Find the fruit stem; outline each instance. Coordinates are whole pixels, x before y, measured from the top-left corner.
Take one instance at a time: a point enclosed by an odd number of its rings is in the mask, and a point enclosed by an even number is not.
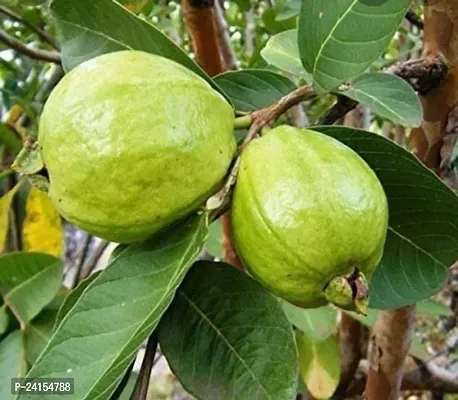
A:
[[[324,297],[331,303],[343,309],[357,312],[358,314],[367,315],[369,299],[369,293],[367,281],[364,275],[356,269],[353,273],[348,276],[336,276],[324,287]]]
[[[247,115],[241,117],[235,118],[234,123],[234,129],[244,129],[250,127],[252,123],[252,119],[251,115]]]

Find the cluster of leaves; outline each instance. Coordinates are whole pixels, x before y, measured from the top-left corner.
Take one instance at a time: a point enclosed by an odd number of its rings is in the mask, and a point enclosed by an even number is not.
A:
[[[188,391],[203,399],[256,398],[293,399],[297,391],[296,344],[298,349],[300,370],[309,390],[317,397],[331,396],[338,382],[339,358],[335,335],[336,313],[334,309],[303,310],[279,301],[247,275],[222,263],[194,261],[203,246],[218,252],[218,225],[212,224],[207,213],[197,215],[145,242],[120,248],[103,271],[92,275],[69,294],[62,287],[62,265],[57,257],[37,251],[59,255],[55,237],[46,248],[26,247],[29,252],[8,254],[0,257],[0,294],[3,300],[0,313],[0,398],[9,399],[11,370],[18,376],[39,377],[74,377],[77,397],[83,399],[108,399],[118,386],[142,343],[154,330],[171,368]],[[347,96],[369,107],[381,117],[406,126],[419,126],[422,116],[417,96],[407,84],[395,76],[367,71],[388,46],[410,4],[408,0],[388,0],[378,7],[366,7],[359,2],[337,1],[330,10],[326,0],[304,2],[280,1],[262,13],[262,24],[256,28],[256,35],[275,34],[253,54],[240,57],[247,66],[269,66],[264,69],[248,69],[222,74],[211,80],[186,53],[155,26],[127,11],[142,12],[150,18],[160,18],[160,10],[153,1],[124,1],[125,8],[110,0],[53,0],[50,7],[62,49],[63,65],[67,72],[83,61],[103,53],[129,49],[141,50],[173,59],[200,75],[227,97],[237,111],[250,112],[267,106],[294,90],[299,82],[312,84],[320,98],[328,98],[336,94]],[[448,267],[458,258],[458,241],[454,238],[458,220],[456,195],[406,151],[375,133],[346,128],[321,126],[314,128],[341,141],[359,153],[376,172],[386,191],[390,210],[389,232],[384,257],[371,285],[371,309],[389,309],[425,300],[442,288],[447,278]],[[6,232],[8,210],[15,190],[1,198],[2,216],[0,233]],[[44,201],[35,190],[29,196],[31,215]],[[234,20],[250,8],[248,1],[237,1],[238,12],[233,12]],[[29,224],[24,236],[27,242],[38,243],[30,238],[34,228]],[[328,385],[316,387],[317,377],[325,380]],[[373,310],[364,323],[373,324]],[[19,400],[31,397],[24,393]]]

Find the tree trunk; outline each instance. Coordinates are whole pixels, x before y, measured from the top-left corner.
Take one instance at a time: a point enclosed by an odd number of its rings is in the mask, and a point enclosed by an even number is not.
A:
[[[446,146],[444,140],[446,136],[458,132],[458,69],[458,2],[454,0],[427,0],[424,11],[424,40],[423,57],[431,63],[435,63],[439,60],[443,60],[448,68],[448,76],[439,86],[420,98],[423,106],[424,116],[422,126],[413,130],[409,137],[409,148],[427,166],[444,178],[449,172],[449,165],[443,162],[447,157],[452,146]],[[372,339],[372,345],[366,395],[369,400],[382,400],[398,399],[402,377],[402,369],[413,329],[414,319],[414,305],[393,311],[379,312]]]
[[[374,325],[370,343],[369,354],[369,363],[370,361],[366,390],[366,398],[369,400],[398,400],[402,381],[404,365],[410,346],[415,322],[415,305],[401,308],[397,310],[378,312],[376,321]]]

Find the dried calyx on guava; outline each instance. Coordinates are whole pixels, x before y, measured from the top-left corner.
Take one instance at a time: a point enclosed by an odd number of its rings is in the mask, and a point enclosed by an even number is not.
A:
[[[197,209],[218,186],[224,177],[236,150],[233,134],[234,118],[233,110],[226,100],[203,79],[188,69],[168,59],[138,51],[121,51],[100,56],[82,63],[65,76],[53,91],[46,104],[40,122],[39,137],[40,151],[50,178],[49,194],[57,209],[66,219],[93,234],[112,241],[128,243],[142,240]]]
[[[232,205],[232,216],[233,238],[238,252],[250,273],[275,294],[291,303],[304,308],[319,307],[329,302],[345,309],[365,313],[368,305],[368,282],[381,259],[386,236],[388,219],[388,207],[385,193],[376,175],[363,159],[347,146],[328,136],[317,132],[286,126],[280,126],[268,132],[262,137],[251,142],[243,153]]]

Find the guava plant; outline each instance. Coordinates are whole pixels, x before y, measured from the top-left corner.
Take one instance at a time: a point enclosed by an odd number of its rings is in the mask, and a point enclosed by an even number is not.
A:
[[[338,340],[333,333],[337,313],[368,321],[376,310],[392,310],[416,304],[438,293],[446,283],[450,266],[458,259],[458,196],[429,167],[426,157],[418,157],[379,133],[339,125],[339,120],[358,105],[371,109],[378,121],[387,120],[407,128],[417,128],[425,121],[417,92],[424,96],[440,84],[447,71],[446,63],[385,68],[379,62],[409,11],[411,0],[310,0],[277,3],[267,10],[276,13],[279,33],[270,37],[261,52],[265,68],[246,68],[210,76],[182,49],[151,23],[131,12],[141,12],[142,4],[126,3],[125,7],[111,0],[52,0],[48,9],[56,27],[61,57],[48,50],[47,58],[62,63],[66,75],[55,86],[41,111],[37,136],[27,138],[12,167],[20,177],[18,185],[33,185],[67,221],[102,239],[119,243],[106,267],[82,280],[72,291],[62,290],[62,265],[57,257],[41,252],[14,252],[0,256],[0,291],[6,323],[0,346],[0,372],[12,358],[20,368],[5,377],[48,378],[74,378],[74,399],[119,399],[124,393],[137,352],[147,340],[146,352],[132,399],[145,399],[156,346],[160,348],[174,374],[186,390],[199,399],[295,399],[304,384],[313,398],[331,398],[339,385],[340,364]],[[231,237],[241,263],[200,259],[215,225],[224,214],[230,215]],[[301,103],[320,108],[317,116],[304,127],[293,126],[288,114]],[[46,321],[49,337],[37,346],[27,327],[47,313],[53,316]],[[47,399],[49,395],[21,392],[17,399]],[[9,382],[0,380],[0,395],[9,391]],[[192,2],[184,2],[183,10],[201,10]],[[326,321],[326,329],[313,328],[313,321]],[[19,355],[25,342],[26,357]],[[243,10],[245,2],[234,2]]]

